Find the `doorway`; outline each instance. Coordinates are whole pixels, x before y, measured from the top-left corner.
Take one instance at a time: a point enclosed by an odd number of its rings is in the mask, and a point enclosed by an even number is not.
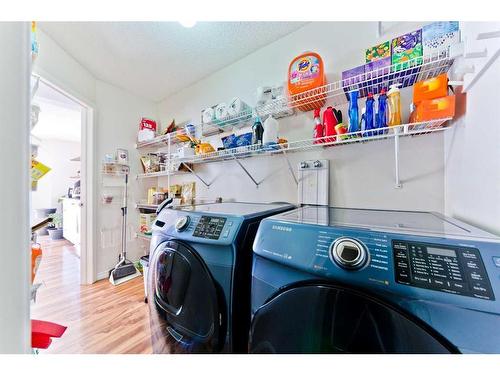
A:
[[[82,284],[89,284],[95,282],[93,247],[93,208],[93,180],[94,172],[92,167],[93,143],[93,109],[81,102],[44,78],[33,75],[32,80],[31,156],[32,160],[32,169],[37,168],[37,178],[32,180],[30,203],[30,214],[32,223],[47,216],[52,218],[52,225],[37,232],[36,238],[44,251],[41,267],[48,267],[49,262],[55,268],[51,273],[58,272],[64,275],[67,271]]]

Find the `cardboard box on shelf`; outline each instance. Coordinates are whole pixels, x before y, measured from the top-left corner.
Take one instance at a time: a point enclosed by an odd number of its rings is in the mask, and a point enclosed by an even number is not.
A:
[[[380,44],[367,49],[366,48],[365,57],[366,63],[368,63],[376,61],[387,58],[391,56],[391,48],[390,41],[386,41],[386,42]]]
[[[460,42],[459,21],[445,21],[443,22],[436,22],[426,25],[422,29],[423,51],[423,55],[428,55],[441,50],[445,51],[452,45]]]
[[[422,64],[423,49],[422,42],[422,30],[420,29],[392,39],[391,46],[391,58],[393,66],[393,71],[395,72]]]
[[[155,220],[157,215],[154,213],[143,213],[139,214],[139,227],[140,225],[139,231],[142,233],[150,233],[152,229],[152,226]]]

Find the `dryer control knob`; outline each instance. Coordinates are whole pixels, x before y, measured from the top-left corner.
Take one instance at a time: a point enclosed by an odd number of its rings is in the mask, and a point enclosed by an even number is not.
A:
[[[185,230],[188,226],[190,222],[190,217],[188,216],[184,216],[179,218],[178,218],[175,223],[175,228],[177,232],[181,232]]]
[[[345,237],[341,237],[334,241],[330,247],[330,254],[331,260],[343,268],[351,270],[359,269],[365,265],[369,256],[368,252],[364,244],[357,240]]]

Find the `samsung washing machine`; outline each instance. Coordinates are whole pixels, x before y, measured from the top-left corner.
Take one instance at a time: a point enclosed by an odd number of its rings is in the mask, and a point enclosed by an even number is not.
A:
[[[461,222],[433,213],[317,207],[303,207],[262,220],[254,244],[254,257],[252,275],[252,318],[249,351],[256,353],[500,353],[500,238]]]
[[[250,296],[252,243],[262,218],[295,208],[289,204],[228,203],[199,204],[175,209],[164,209],[159,212],[153,227],[148,278],[148,294],[153,352],[158,353],[188,353],[247,352],[250,317]]]

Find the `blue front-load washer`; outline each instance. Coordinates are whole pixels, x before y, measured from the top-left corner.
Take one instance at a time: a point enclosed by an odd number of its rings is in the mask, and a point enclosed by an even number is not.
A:
[[[247,352],[250,317],[250,295],[252,244],[261,219],[293,208],[291,204],[260,204],[227,202],[180,207],[176,209],[164,209],[159,212],[153,227],[150,251],[150,265],[148,275],[148,300],[153,351],[157,353],[186,353]]]
[[[252,273],[252,318],[249,351],[258,353],[500,353],[500,238],[461,222],[435,213],[318,207],[307,206],[265,219],[261,222],[254,244],[254,257]]]

